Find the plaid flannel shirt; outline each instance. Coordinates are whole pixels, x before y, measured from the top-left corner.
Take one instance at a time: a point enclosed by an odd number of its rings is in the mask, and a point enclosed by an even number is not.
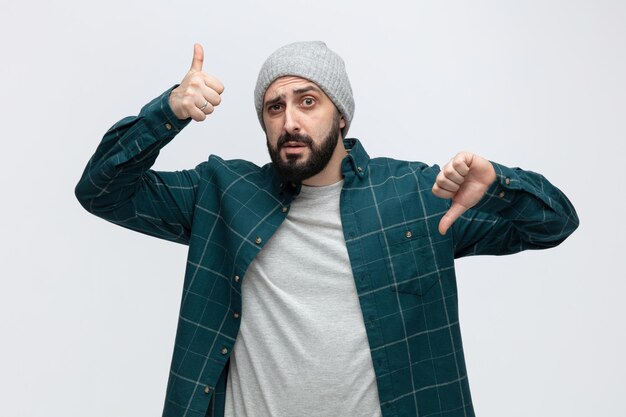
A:
[[[539,174],[493,163],[498,177],[479,204],[460,217],[444,237],[438,233],[437,224],[451,202],[435,197],[431,191],[439,167],[385,158],[370,158],[357,139],[343,141],[349,153],[340,167],[345,180],[340,199],[342,226],[370,347],[383,416],[474,416],[460,333],[454,258],[481,254],[504,255],[527,249],[541,249],[557,245],[576,229],[579,219],[567,198]],[[229,358],[238,333],[241,308],[241,286],[250,263],[286,218],[292,198],[297,198],[298,188],[282,183],[270,163],[262,167],[243,160],[226,161],[214,155],[190,171],[157,172],[150,169],[160,151],[189,121],[178,121],[168,104],[169,90],[145,106],[138,116],[125,118],[109,129],[87,166],[76,188],[77,198],[89,212],[124,227],[189,246],[178,325],[163,413],[165,417],[223,416]]]

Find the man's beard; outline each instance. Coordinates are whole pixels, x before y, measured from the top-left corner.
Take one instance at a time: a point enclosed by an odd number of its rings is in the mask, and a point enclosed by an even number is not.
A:
[[[304,180],[310,178],[323,170],[331,159],[337,145],[340,129],[340,116],[336,111],[330,131],[326,137],[319,146],[315,144],[310,136],[306,135],[285,133],[278,138],[276,148],[271,147],[268,139],[267,144],[269,153],[275,169],[284,181],[295,183],[300,183]],[[287,155],[287,159],[283,160],[280,155],[281,148],[288,142],[298,142],[307,145],[310,150],[310,154],[307,160],[301,161],[302,155]]]

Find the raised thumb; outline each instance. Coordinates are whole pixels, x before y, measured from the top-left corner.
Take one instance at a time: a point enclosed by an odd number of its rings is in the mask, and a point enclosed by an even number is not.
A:
[[[192,71],[202,71],[204,56],[203,47],[199,44],[194,44],[194,51],[192,63],[191,68]]]

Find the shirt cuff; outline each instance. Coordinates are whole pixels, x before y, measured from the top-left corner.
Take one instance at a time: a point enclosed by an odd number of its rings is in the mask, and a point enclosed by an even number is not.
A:
[[[515,199],[522,187],[520,179],[516,172],[516,170],[499,164],[490,160],[495,170],[496,174],[496,180],[490,186],[483,197],[473,208],[479,211],[491,213],[496,213],[508,207]]]
[[[162,140],[170,140],[191,122],[191,118],[183,120],[178,119],[169,105],[169,97],[173,89],[179,85],[175,85],[143,107],[139,115],[144,121],[146,125],[154,134],[158,138]]]

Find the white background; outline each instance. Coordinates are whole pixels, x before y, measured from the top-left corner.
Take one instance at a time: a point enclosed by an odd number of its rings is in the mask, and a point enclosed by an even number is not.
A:
[[[349,136],[361,138],[371,156],[387,156],[443,164],[459,150],[470,150],[501,163],[541,172],[567,194],[578,210],[582,227],[558,248],[506,257],[478,257],[458,261],[460,312],[469,377],[478,416],[625,416],[626,370],[624,239],[624,142],[626,131],[626,4],[623,0],[439,1],[371,2],[318,0],[203,2],[148,0],[2,2],[0,17],[1,222],[0,287],[0,415],[9,417],[156,416],[161,414],[182,288],[186,248],[112,226],[82,210],[72,191],[104,132],[121,117],[137,113],[143,104],[181,80],[190,65],[194,41],[205,45],[205,69],[225,84],[222,104],[206,123],[193,123],[164,150],[155,168],[165,170],[191,168],[211,154],[267,163],[264,137],[253,110],[252,93],[258,69],[272,50],[292,41],[322,39],[345,59],[355,93],[356,112]]]

